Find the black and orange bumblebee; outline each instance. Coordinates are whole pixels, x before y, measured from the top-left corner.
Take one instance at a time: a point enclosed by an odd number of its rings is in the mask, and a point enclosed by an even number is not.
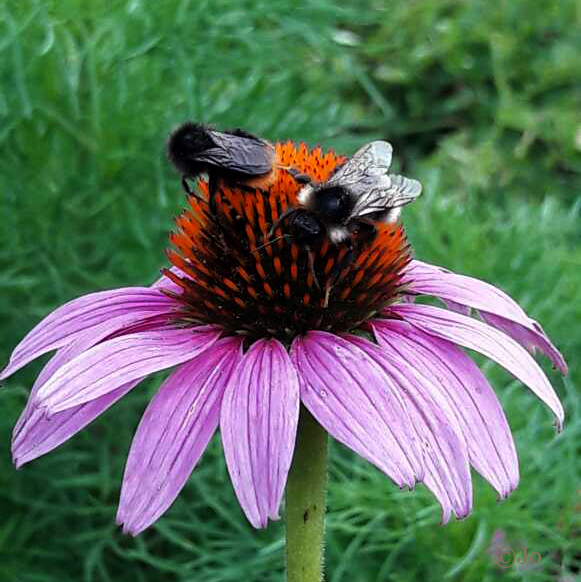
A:
[[[218,131],[205,124],[200,123],[186,122],[171,133],[167,143],[167,157],[182,175],[182,185],[188,194],[193,195],[188,182],[205,173],[208,177],[210,213],[216,214],[215,195],[220,181],[229,186],[245,186],[251,188],[266,188],[274,182],[278,168],[275,147],[269,142],[241,129]]]

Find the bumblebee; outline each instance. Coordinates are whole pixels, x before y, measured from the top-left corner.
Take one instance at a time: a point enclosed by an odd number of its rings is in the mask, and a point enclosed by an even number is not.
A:
[[[387,174],[392,158],[392,146],[384,141],[374,141],[363,146],[346,162],[337,168],[327,181],[320,183],[307,183],[298,193],[298,206],[287,210],[270,229],[271,236],[279,225],[286,222],[286,227],[280,237],[291,240],[308,251],[310,269],[316,285],[320,287],[314,267],[313,251],[327,239],[334,244],[345,243],[349,249],[343,264],[353,261],[355,242],[359,245],[371,242],[377,235],[377,223],[397,221],[401,213],[401,208],[421,195],[422,188],[420,182],[395,174]],[[326,285],[324,306],[327,306],[334,279],[340,271],[341,265],[336,265],[333,273]],[[306,181],[303,174],[294,177],[299,181]],[[269,242],[255,250],[259,250],[273,243]]]
[[[373,141],[363,146],[346,162],[337,169],[326,182],[306,184],[300,191],[298,197],[299,206],[290,209],[282,215],[273,227],[272,231],[282,222],[287,221],[288,235],[301,246],[310,247],[320,244],[327,236],[331,242],[337,244],[346,241],[353,235],[366,237],[372,239],[376,232],[376,224],[383,222],[395,222],[400,216],[402,207],[414,200],[421,194],[422,188],[419,181],[394,174],[387,174],[392,158],[392,146],[386,141]]]
[[[194,195],[187,180],[195,179],[202,173],[208,174],[209,198],[210,212],[215,215],[216,211],[215,196],[220,180],[229,185],[243,185],[253,188],[266,188],[274,182],[277,168],[275,148],[271,143],[240,129],[222,132],[214,130],[209,126],[200,123],[186,122],[171,133],[167,142],[167,157],[182,175],[182,184],[188,195]]]

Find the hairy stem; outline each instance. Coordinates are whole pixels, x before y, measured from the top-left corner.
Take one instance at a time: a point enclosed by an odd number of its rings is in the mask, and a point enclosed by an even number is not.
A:
[[[327,470],[327,434],[305,407],[301,407],[295,450],[286,490],[286,538],[287,578],[288,582],[319,582],[323,579],[324,535]]]

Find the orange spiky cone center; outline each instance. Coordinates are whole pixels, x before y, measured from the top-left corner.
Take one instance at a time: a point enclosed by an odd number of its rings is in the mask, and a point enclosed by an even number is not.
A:
[[[342,332],[355,330],[396,299],[401,291],[401,273],[410,260],[408,244],[401,224],[378,224],[376,237],[372,241],[334,244],[327,240],[310,251],[286,237],[259,248],[286,233],[284,220],[270,236],[272,227],[286,210],[297,206],[297,195],[302,186],[283,168],[292,166],[317,182],[325,181],[336,166],[344,161],[332,152],[323,153],[319,147],[311,151],[303,144],[297,147],[291,142],[276,145],[278,168],[274,183],[265,190],[220,185],[216,195],[216,213],[212,215],[207,204],[208,188],[205,182],[199,182],[201,197],[189,196],[189,206],[176,220],[177,230],[169,236],[175,250],[168,250],[168,257],[176,269],[163,271],[182,291],[174,295],[182,306],[177,315],[182,321],[220,325],[229,332],[246,334],[252,338],[275,337],[285,341],[313,329]]]

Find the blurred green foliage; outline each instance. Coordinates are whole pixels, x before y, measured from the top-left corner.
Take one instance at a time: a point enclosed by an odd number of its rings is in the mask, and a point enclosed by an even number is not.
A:
[[[366,10],[350,30],[353,36],[347,38],[354,47],[353,53],[343,64],[340,75],[347,94],[362,105],[360,115],[351,129],[365,132],[382,130],[408,157],[434,155],[434,162],[449,168],[449,185],[459,182],[488,201],[492,196],[502,201],[509,195],[524,195],[538,199],[547,194],[559,195],[571,203],[581,190],[581,68],[578,63],[581,50],[580,5],[576,1],[544,2],[517,0],[510,2],[418,0],[414,2],[392,2],[373,12]]]
[[[520,384],[489,363],[482,364],[502,399],[517,441],[522,473],[520,489],[500,505],[489,487],[477,478],[474,515],[440,529],[438,507],[421,486],[413,493],[399,492],[383,475],[338,445],[333,448],[329,502],[328,577],[331,582],[381,580],[494,580],[501,574],[486,551],[496,531],[505,531],[508,546],[527,545],[542,555],[542,567],[530,571],[506,570],[502,578],[547,581],[578,571],[580,452],[579,365],[574,358],[581,350],[580,132],[579,2],[542,3],[535,0],[492,3],[425,0],[391,2],[308,0],[298,5],[288,0],[197,1],[5,0],[0,3],[0,317],[2,324],[1,362],[28,329],[60,303],[91,290],[149,283],[165,263],[163,251],[171,220],[184,201],[177,176],[164,159],[164,141],[171,128],[185,119],[210,121],[221,127],[241,126],[271,139],[303,139],[348,153],[370,138],[387,138],[395,144],[397,163],[424,183],[425,196],[406,212],[406,225],[418,257],[496,283],[514,296],[545,328],[570,361],[571,374],[564,383],[550,372],[567,410],[566,432],[555,437],[548,413]],[[256,532],[245,521],[230,487],[218,439],[214,441],[174,507],[153,527],[135,540],[122,535],[113,523],[125,457],[138,419],[159,379],[147,382],[68,444],[17,472],[11,467],[8,445],[12,428],[40,365],[34,364],[7,381],[0,394],[0,582],[96,581],[195,581],[281,580],[284,542],[280,523]]]

